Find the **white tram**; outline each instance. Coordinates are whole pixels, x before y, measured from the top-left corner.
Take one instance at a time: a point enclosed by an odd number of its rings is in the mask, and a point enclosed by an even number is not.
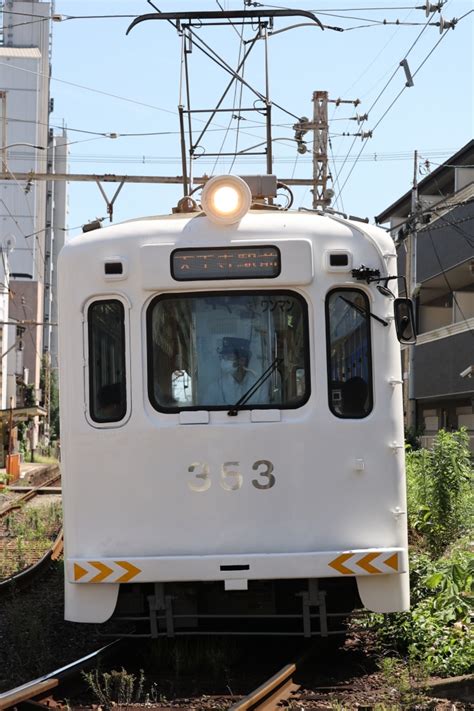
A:
[[[299,630],[306,635],[331,633],[332,617],[353,607],[351,584],[368,610],[388,612],[408,609],[409,601],[401,368],[399,340],[410,340],[412,323],[411,303],[396,297],[396,252],[390,236],[369,224],[328,213],[282,211],[271,204],[275,186],[262,192],[263,180],[225,176],[211,179],[203,189],[201,210],[191,198],[183,199],[174,214],[135,220],[88,232],[66,244],[59,258],[61,434],[65,532],[66,620],[101,623],[120,611],[123,618],[149,622],[151,636],[201,630],[239,631],[260,618],[262,629]]]

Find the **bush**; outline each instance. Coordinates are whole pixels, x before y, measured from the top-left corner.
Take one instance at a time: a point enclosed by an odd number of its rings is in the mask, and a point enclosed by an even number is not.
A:
[[[407,656],[410,663],[420,664],[426,673],[447,676],[471,672],[474,659],[474,634],[469,618],[469,612],[472,607],[472,593],[474,574],[474,561],[467,551],[456,551],[447,559],[434,562],[426,555],[411,555],[412,606],[409,612],[384,615],[371,613],[362,625],[376,633],[379,652],[385,655],[395,652]]]
[[[433,558],[439,557],[448,546],[472,529],[474,517],[474,497],[472,489],[472,469],[470,463],[469,439],[465,428],[452,433],[441,430],[435,438],[433,450],[407,451],[407,472],[408,518],[409,527],[423,536],[426,545]]]
[[[407,483],[408,523],[412,541],[417,545],[410,553],[411,608],[409,612],[384,615],[370,614],[361,625],[375,632],[380,653],[386,656],[395,653],[408,657],[408,663],[421,665],[426,673],[444,676],[457,675],[470,672],[474,661],[474,633],[469,616],[473,606],[474,562],[469,538],[474,526],[474,497],[472,489],[472,470],[466,429],[451,433],[439,431],[432,450],[407,450]]]
[[[143,670],[140,670],[140,675],[138,679],[135,675],[129,673],[122,668],[122,670],[101,673],[97,669],[92,672],[82,674],[89,687],[96,697],[100,705],[107,711],[115,706],[122,707],[127,707],[141,701],[143,693],[144,679]]]

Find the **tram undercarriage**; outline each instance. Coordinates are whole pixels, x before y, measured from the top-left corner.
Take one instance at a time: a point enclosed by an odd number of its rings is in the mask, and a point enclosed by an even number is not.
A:
[[[136,585],[121,585],[116,611],[108,624],[107,636],[158,638],[165,637],[207,635],[285,635],[311,637],[316,636],[326,637],[345,633],[347,618],[354,608],[361,606],[355,579],[351,578],[346,580],[323,579],[306,579],[270,581],[264,580],[248,581],[248,590],[225,590],[222,582],[159,583]]]

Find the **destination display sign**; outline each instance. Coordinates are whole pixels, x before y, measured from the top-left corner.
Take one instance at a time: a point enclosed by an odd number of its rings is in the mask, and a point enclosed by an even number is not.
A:
[[[202,280],[212,280],[274,278],[280,274],[281,268],[280,250],[273,246],[257,246],[255,247],[197,248],[181,249],[174,250],[171,256],[171,272],[174,279],[179,281]]]

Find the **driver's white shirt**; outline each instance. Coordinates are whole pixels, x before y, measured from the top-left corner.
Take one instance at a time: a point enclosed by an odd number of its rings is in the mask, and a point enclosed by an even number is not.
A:
[[[231,373],[218,372],[215,380],[209,387],[203,398],[203,404],[210,405],[235,405],[244,394],[251,388],[258,378],[252,371],[247,371],[241,382],[237,381]],[[270,377],[268,380],[261,384],[256,391],[248,400],[246,404],[264,404],[269,403],[269,385]]]

